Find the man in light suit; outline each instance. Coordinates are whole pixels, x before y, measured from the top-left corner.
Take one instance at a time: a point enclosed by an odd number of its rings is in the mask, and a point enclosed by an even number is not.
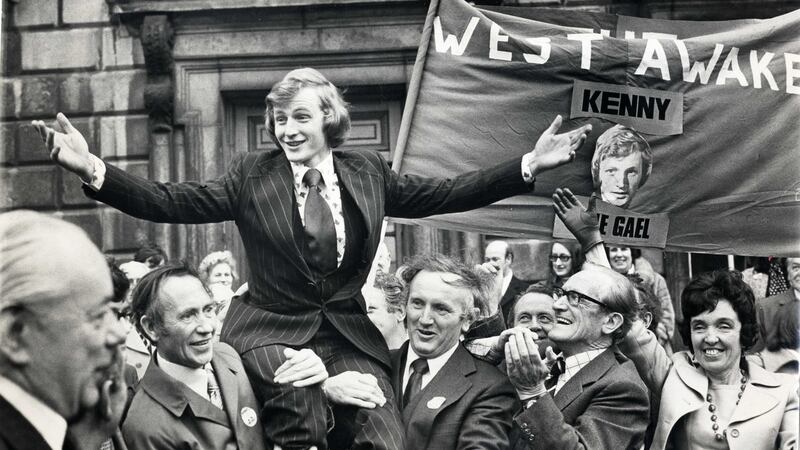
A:
[[[227,344],[214,342],[214,335],[218,326],[215,303],[193,269],[179,265],[166,265],[158,268],[143,277],[132,294],[132,310],[136,325],[153,343],[157,349],[137,390],[122,428],[125,441],[134,449],[190,448],[217,449],[267,449],[258,412],[258,404],[238,354]],[[320,382],[328,375],[318,357],[305,350],[292,356],[299,362],[307,360],[312,366],[301,372],[288,365],[284,375],[286,383],[296,382],[299,387]]]
[[[90,448],[96,450],[116,429],[125,403],[126,389],[122,379],[124,330],[111,306],[113,290],[110,273],[104,257],[82,230],[64,221],[30,211],[16,211],[0,214],[0,364],[0,450],[52,450]]]
[[[267,96],[267,127],[281,151],[244,153],[232,163],[226,175],[206,183],[154,183],[128,174],[90,155],[85,141],[62,114],[57,119],[67,133],[57,133],[40,121],[33,122],[45,140],[53,160],[82,177],[88,195],[136,217],[159,222],[202,223],[234,220],[239,228],[252,272],[248,293],[231,306],[220,338],[237,349],[253,382],[265,418],[280,413],[281,421],[265,422],[268,437],[284,449],[326,447],[326,411],[323,389],[288,390],[274,381],[275,372],[285,360],[284,348],[309,347],[322,357],[331,374],[354,370],[368,371],[376,376],[388,402],[375,410],[361,409],[354,423],[364,424],[356,433],[356,443],[371,448],[404,448],[402,426],[387,372],[390,365],[388,349],[377,328],[369,321],[361,292],[381,237],[381,226],[384,216],[413,218],[472,209],[530,191],[535,175],[572,160],[592,126],[586,125],[564,134],[555,134],[562,121],[559,116],[541,136],[531,152],[489,169],[471,172],[448,179],[432,179],[395,173],[377,152],[333,152],[344,140],[350,124],[349,114],[338,89],[314,69],[292,70]],[[305,208],[306,202],[314,202],[315,207]]]
[[[486,248],[484,254],[484,262],[489,263],[495,267],[502,275],[501,283],[502,283],[501,291],[502,297],[500,301],[499,308],[502,312],[503,319],[509,324],[511,321],[512,309],[514,301],[530,284],[516,277],[513,272],[511,265],[514,259],[514,255],[512,250],[506,241],[497,240],[489,243]]]
[[[401,400],[408,449],[445,449],[466,448],[499,449],[509,448],[509,434],[512,416],[519,406],[512,387],[505,376],[496,367],[475,358],[462,346],[459,339],[478,315],[485,312],[486,291],[485,278],[463,265],[440,255],[415,258],[408,265],[401,275],[408,284],[407,317],[409,341],[393,354],[393,384],[396,396]]]

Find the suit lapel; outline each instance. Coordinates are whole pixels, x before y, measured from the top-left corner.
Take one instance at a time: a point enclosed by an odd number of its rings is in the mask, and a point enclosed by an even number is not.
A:
[[[212,361],[212,365],[222,394],[224,407],[227,415],[230,422],[231,428],[235,432],[238,428],[237,426],[239,414],[239,388],[236,373],[232,367],[224,360],[224,356],[215,351]]]
[[[390,356],[393,370],[392,373],[392,384],[395,395],[395,398],[398,406],[402,406],[403,375],[404,373],[409,341],[407,340],[399,349],[391,352]]]
[[[11,444],[13,450],[51,450],[50,446],[47,444],[42,436],[25,417],[4,398],[0,395],[0,435],[3,439]]]
[[[383,218],[382,205],[378,205],[378,189],[382,189],[373,175],[365,161],[342,158],[340,152],[334,152],[333,157],[335,171],[340,181],[350,194],[357,206],[363,218],[367,228],[367,240],[372,247],[372,239],[376,232],[380,232],[380,225]]]
[[[152,359],[145,374],[139,386],[152,398],[154,402],[159,403],[176,417],[181,417],[187,408],[191,410],[192,414],[196,417],[211,421],[226,426],[230,426],[224,412],[220,410],[210,402],[191,390],[188,386],[165,373]]]
[[[256,200],[254,205],[269,241],[273,243],[286,257],[287,263],[294,265],[311,280],[311,273],[294,238],[293,229],[293,219],[295,204],[293,175],[290,164],[284,153],[281,151],[266,158],[252,175],[254,182],[251,186],[253,196]]]
[[[554,397],[554,401],[557,407],[562,411],[578,397],[583,391],[584,387],[592,384],[598,380],[617,363],[612,347],[602,353],[581,369],[571,378],[567,382],[558,392]]]
[[[403,411],[403,422],[408,424],[406,428],[409,436],[425,437],[430,436],[433,425],[438,414],[457,401],[471,388],[472,383],[467,376],[476,371],[475,365],[471,355],[458,343],[457,349],[443,367],[421,392]]]
[[[781,390],[775,388],[780,387],[781,382],[771,373],[753,364],[749,364],[750,382],[744,392],[740,403],[748,406],[744,408],[739,407],[735,408],[729,424],[745,421],[763,414],[777,406],[780,401],[775,394]]]

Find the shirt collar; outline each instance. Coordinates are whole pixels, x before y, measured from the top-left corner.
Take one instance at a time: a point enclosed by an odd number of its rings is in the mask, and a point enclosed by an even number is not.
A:
[[[157,362],[159,367],[168,375],[186,385],[195,392],[206,399],[208,398],[208,379],[206,370],[202,367],[198,368],[191,368],[170,362],[157,351]]]
[[[35,428],[50,447],[55,450],[62,450],[67,430],[67,423],[64,418],[40,400],[29,393],[12,381],[0,375],[0,395],[4,398]]]
[[[793,289],[793,291],[795,299],[796,300],[800,301],[800,290],[796,289]]]
[[[601,349],[595,349],[579,353],[565,358],[565,372],[568,378],[570,378],[581,369],[590,363],[595,358],[608,349],[606,347]]]
[[[436,375],[447,362],[456,350],[459,344],[458,342],[444,353],[434,358],[427,359],[429,371],[427,375],[432,378]],[[415,353],[409,341],[407,357],[406,359],[405,374],[409,373],[411,364],[416,360],[422,358]]]
[[[302,181],[303,177],[308,170],[312,168],[319,170],[322,176],[322,179],[326,186],[329,186],[334,177],[335,172],[333,163],[332,152],[329,151],[323,160],[315,167],[311,167],[301,163],[290,162],[295,182],[295,185],[303,186]]]

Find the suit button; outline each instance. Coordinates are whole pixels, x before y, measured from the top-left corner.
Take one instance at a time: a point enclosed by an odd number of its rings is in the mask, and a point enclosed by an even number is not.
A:
[[[524,422],[523,424],[522,422],[522,427],[523,429],[527,429],[529,426],[530,425],[526,422]]]
[[[739,432],[738,429],[732,429],[730,433],[733,438],[737,438],[739,436]]]

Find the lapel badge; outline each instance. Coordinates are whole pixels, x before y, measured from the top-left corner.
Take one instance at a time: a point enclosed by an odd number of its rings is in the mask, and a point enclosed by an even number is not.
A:
[[[438,396],[432,398],[427,402],[426,406],[430,409],[434,410],[440,408],[445,401],[445,397]]]
[[[245,407],[241,409],[240,415],[245,425],[249,427],[253,427],[257,422],[257,414],[251,407]]]

